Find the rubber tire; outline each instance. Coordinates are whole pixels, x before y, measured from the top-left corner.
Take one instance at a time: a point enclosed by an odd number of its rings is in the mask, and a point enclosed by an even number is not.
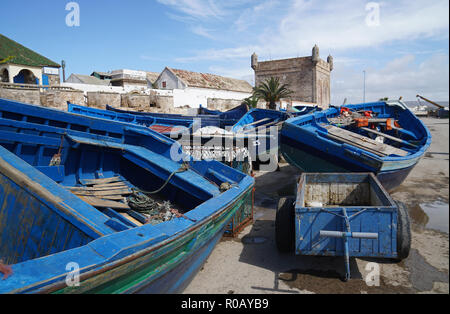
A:
[[[294,251],[295,241],[295,204],[294,206],[295,199],[291,197],[284,197],[279,200],[276,216],[275,227],[275,240],[278,251],[284,253],[289,253]]]
[[[397,250],[397,262],[405,259],[409,256],[411,247],[411,230],[410,219],[409,215],[408,210],[404,203],[397,201]]]

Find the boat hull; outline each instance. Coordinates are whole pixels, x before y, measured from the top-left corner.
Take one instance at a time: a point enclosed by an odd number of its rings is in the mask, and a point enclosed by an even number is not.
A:
[[[176,142],[142,127],[77,115],[40,107],[0,100],[0,230],[1,234],[0,253],[14,273],[2,282],[0,273],[0,293],[174,293],[182,291],[202,265],[215,246],[236,213],[252,205],[254,179],[215,161],[200,161],[188,160],[183,163],[174,161],[170,156],[174,147],[180,152],[181,148]],[[148,191],[160,190],[156,197],[170,201],[180,213],[166,221],[152,220],[150,224],[143,216],[120,203],[105,200],[102,195],[120,195],[120,199],[129,194],[128,188],[136,188]],[[225,181],[232,185],[229,189],[218,190]],[[120,182],[125,188],[113,189]]]
[[[325,127],[331,123],[329,119],[339,117],[341,110],[333,106],[327,110],[287,120],[283,126],[280,138],[280,148],[283,156],[289,163],[305,172],[327,173],[336,172],[371,172],[377,175],[385,189],[389,191],[400,185],[407,177],[423,156],[431,144],[431,135],[425,125],[401,102],[377,102],[373,103],[349,105],[347,109],[355,112],[360,111],[372,112],[381,119],[386,119],[394,117],[403,128],[396,130],[397,134],[392,134],[387,138],[389,146],[389,140],[403,140],[408,146],[402,153],[407,152],[403,155],[398,153],[378,154],[364,148],[364,144],[352,142],[352,139],[336,140],[329,136],[329,130]],[[408,143],[411,141],[417,144]]]
[[[340,172],[373,172],[386,190],[391,191],[403,183],[418,162],[421,158],[415,158],[406,162],[396,162],[386,163],[382,165],[378,164],[364,165],[351,162],[347,159],[340,158],[338,155],[333,155],[317,149],[306,144],[294,141],[285,136],[281,138],[281,144],[280,148],[283,156],[288,163],[298,168],[304,172],[315,172],[319,173]]]
[[[40,289],[40,293],[54,293],[58,294],[77,293],[147,293],[157,294],[164,293],[180,293],[187,286],[206,260],[222,236],[228,223],[237,211],[251,201],[251,191],[248,191],[234,203],[225,209],[216,217],[212,217],[201,225],[170,240],[170,243],[162,243],[156,247],[136,253],[114,264],[105,266],[100,270],[87,273],[82,275],[79,287],[68,287],[64,284],[60,287],[61,283]]]

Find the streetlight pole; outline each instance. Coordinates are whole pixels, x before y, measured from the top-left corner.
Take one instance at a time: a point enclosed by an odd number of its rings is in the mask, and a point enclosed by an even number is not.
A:
[[[67,81],[66,80],[66,78],[65,71],[66,63],[63,59],[61,63],[61,64],[63,72],[63,82]]]
[[[364,81],[363,96],[363,103],[367,102],[366,101],[366,72],[365,70],[363,71],[364,75]]]

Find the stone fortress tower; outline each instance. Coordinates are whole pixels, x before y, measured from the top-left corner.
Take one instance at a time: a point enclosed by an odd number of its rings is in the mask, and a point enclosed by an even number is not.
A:
[[[294,58],[278,60],[259,62],[258,57],[255,53],[251,56],[251,65],[255,73],[255,86],[257,86],[262,82],[271,77],[278,77],[281,84],[288,84],[289,89],[293,91],[291,97],[292,101],[315,103],[323,108],[327,108],[330,104],[331,95],[330,80],[331,72],[333,69],[333,56],[328,56],[327,61],[321,60],[319,52],[319,48],[316,44],[312,50],[312,55],[307,57]]]

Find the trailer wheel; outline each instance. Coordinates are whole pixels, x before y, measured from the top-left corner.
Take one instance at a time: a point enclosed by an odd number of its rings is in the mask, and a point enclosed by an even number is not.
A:
[[[278,205],[276,216],[275,227],[275,237],[277,248],[280,252],[287,253],[293,252],[294,248],[295,230],[295,224],[294,220],[295,216],[294,205],[295,199],[291,197],[280,198]]]
[[[397,260],[400,261],[406,259],[409,255],[411,247],[411,234],[410,219],[407,208],[404,203],[400,202],[396,202],[398,208],[397,211],[398,215],[397,232],[397,253],[398,257]]]

